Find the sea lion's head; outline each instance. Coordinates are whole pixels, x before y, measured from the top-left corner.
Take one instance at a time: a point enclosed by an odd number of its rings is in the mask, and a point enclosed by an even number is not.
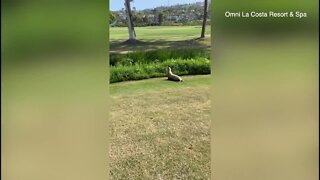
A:
[[[170,74],[171,73],[171,69],[172,68],[168,67],[166,69],[166,74]]]

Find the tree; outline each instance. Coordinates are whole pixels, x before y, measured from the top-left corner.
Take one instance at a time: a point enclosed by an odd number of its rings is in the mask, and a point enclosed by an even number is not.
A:
[[[142,19],[142,23],[147,26],[151,24],[150,23],[149,19],[147,15],[144,15]]]
[[[163,13],[159,13],[158,18],[159,24],[160,26],[163,22],[163,18],[164,20],[163,15]]]
[[[204,0],[204,10],[203,21],[202,25],[201,38],[204,38],[205,36],[205,31],[207,18],[208,6],[208,0]]]
[[[132,18],[135,23],[135,26],[143,26],[144,25],[143,18],[144,18],[143,13],[139,12],[134,12],[132,17],[134,18]]]
[[[109,13],[110,22],[112,22],[116,20],[116,14],[112,12]]]
[[[125,7],[127,16],[127,22],[129,34],[129,41],[134,42],[135,40],[136,35],[135,32],[133,23],[131,10],[130,3],[130,2],[134,0],[125,0],[125,5],[124,3]]]

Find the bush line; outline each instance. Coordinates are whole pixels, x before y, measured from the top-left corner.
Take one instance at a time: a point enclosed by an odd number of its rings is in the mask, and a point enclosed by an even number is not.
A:
[[[165,72],[165,68],[169,65],[172,69],[173,73],[180,75],[193,75],[210,74],[210,62],[208,58],[199,58],[195,59],[170,59],[159,63],[137,64],[133,65],[129,65],[111,66],[110,69],[110,83],[132,80],[138,80],[159,77],[164,77],[166,76]]]

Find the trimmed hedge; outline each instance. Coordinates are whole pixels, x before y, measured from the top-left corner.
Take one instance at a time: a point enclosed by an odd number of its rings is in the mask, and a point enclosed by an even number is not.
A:
[[[171,59],[161,62],[157,63],[139,64],[124,66],[123,65],[117,66],[110,66],[110,83],[132,80],[138,80],[151,78],[158,77],[164,77],[166,76],[165,72],[165,68],[169,66],[175,74],[180,75],[191,75],[210,74],[210,62],[208,58],[199,58],[195,59]]]

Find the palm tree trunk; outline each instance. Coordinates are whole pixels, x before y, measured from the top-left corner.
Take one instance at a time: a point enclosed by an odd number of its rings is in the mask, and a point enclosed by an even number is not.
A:
[[[208,0],[205,0],[204,3],[204,13],[202,27],[201,38],[204,38],[205,36],[205,31],[207,18],[208,6]]]
[[[135,41],[135,35],[136,37],[135,33],[132,19],[132,17],[130,4],[130,0],[125,0],[125,5],[127,16],[128,27],[129,35],[129,41]]]

